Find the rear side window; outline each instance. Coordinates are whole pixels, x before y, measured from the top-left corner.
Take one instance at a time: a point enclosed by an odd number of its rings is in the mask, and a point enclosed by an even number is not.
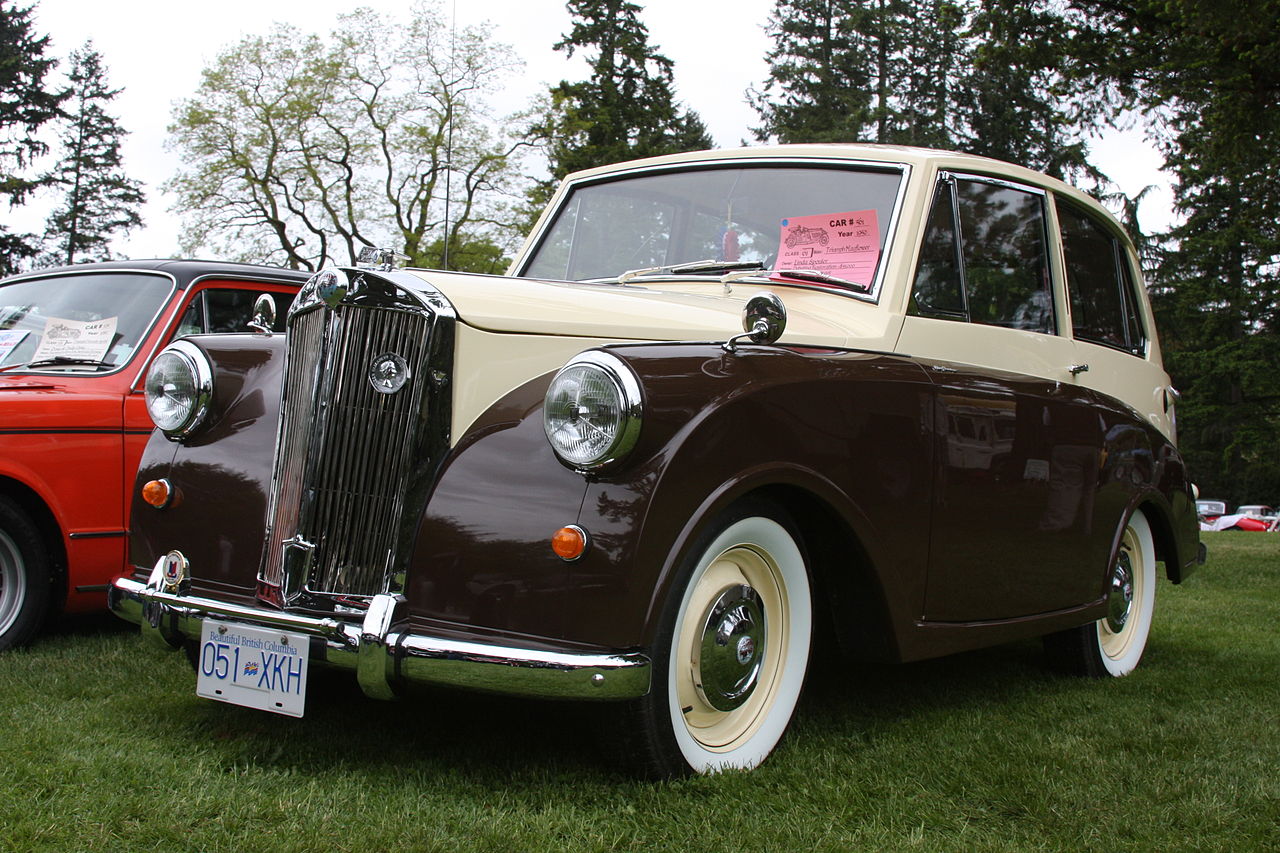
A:
[[[1055,330],[1052,292],[1048,261],[1044,194],[1039,192],[984,179],[946,175],[939,185],[929,217],[914,285],[911,308],[913,314],[1050,333]]]
[[[1137,294],[1124,242],[1094,216],[1072,205],[1062,203],[1058,209],[1071,309],[1073,335],[1078,339],[1142,355],[1146,340],[1137,308]]]

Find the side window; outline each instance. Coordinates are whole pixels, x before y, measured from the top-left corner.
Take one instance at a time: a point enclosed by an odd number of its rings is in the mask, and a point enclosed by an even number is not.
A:
[[[1044,195],[995,182],[949,176],[939,186],[927,226],[913,290],[912,313],[928,316],[951,317],[977,323],[1049,333],[1055,330],[1051,282],[1048,263]]]
[[[245,332],[253,313],[253,308],[259,294],[269,292],[261,289],[242,290],[219,288],[207,288],[196,294],[181,318],[175,337],[200,333]],[[282,332],[293,297],[289,294],[270,292],[276,304],[276,320],[273,330]]]
[[[1123,242],[1108,228],[1091,215],[1070,205],[1062,204],[1058,208],[1072,317],[1073,334],[1077,339],[1138,353],[1143,351],[1145,340],[1137,309],[1137,297]]]
[[[194,297],[183,314],[174,337],[180,337],[188,335],[202,333],[205,329],[204,295],[202,291]]]
[[[1044,332],[1053,331],[1053,307],[1047,256],[1044,199],[1041,195],[998,184],[958,179],[957,192],[968,308],[971,322]]]
[[[253,291],[218,289],[209,289],[204,292],[208,327],[208,332],[244,332],[253,315],[253,306],[258,293]]]
[[[963,292],[958,236],[956,228],[952,185],[949,180],[939,184],[928,218],[912,293],[911,313],[926,316],[941,316],[962,319],[967,318]]]

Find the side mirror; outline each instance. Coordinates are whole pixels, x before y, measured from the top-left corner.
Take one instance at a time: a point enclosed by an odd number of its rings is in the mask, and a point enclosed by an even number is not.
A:
[[[725,351],[733,352],[739,342],[745,339],[753,343],[771,344],[779,340],[786,328],[787,313],[784,303],[776,294],[765,292],[756,295],[749,299],[743,311],[743,324],[744,334],[733,337],[723,345]]]
[[[272,334],[276,319],[276,307],[274,298],[270,294],[264,293],[258,296],[254,305],[254,313],[247,325],[249,329],[268,336]]]

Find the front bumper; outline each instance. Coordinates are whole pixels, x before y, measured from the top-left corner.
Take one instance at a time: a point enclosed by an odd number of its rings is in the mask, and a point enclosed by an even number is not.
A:
[[[109,608],[119,616],[140,626],[143,633],[170,647],[179,647],[184,639],[199,639],[202,621],[209,616],[261,627],[275,627],[312,636],[312,660],[334,667],[353,670],[363,691],[374,698],[394,699],[396,684],[409,683],[448,686],[508,695],[575,700],[622,700],[643,697],[650,688],[650,660],[643,654],[557,652],[446,639],[409,633],[397,627],[404,598],[390,595],[376,595],[361,623],[238,605],[189,595],[165,583],[162,557],[145,584],[124,576],[114,581],[108,591]]]

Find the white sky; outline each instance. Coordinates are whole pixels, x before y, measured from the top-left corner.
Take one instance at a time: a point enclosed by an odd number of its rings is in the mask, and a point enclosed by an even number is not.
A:
[[[144,226],[112,248],[134,258],[171,256],[177,253],[179,224],[160,186],[177,171],[178,157],[164,148],[173,104],[195,92],[203,68],[222,50],[247,35],[266,34],[275,22],[291,23],[305,32],[328,32],[339,14],[362,4],[404,19],[409,0],[222,0],[212,3],[165,0],[39,0],[34,13],[35,31],[52,37],[47,54],[64,59],[91,37],[106,66],[111,87],[124,89],[110,107],[130,133],[123,150],[127,175],[144,182],[149,201],[143,212]],[[763,28],[774,0],[639,0],[652,45],[674,61],[678,98],[703,118],[718,146],[735,146],[748,137],[757,115],[745,102],[745,89],[762,84],[767,72],[764,56],[770,45]],[[512,78],[492,105],[498,115],[523,108],[534,95],[562,79],[584,79],[585,65],[550,47],[568,30],[569,18],[563,0],[439,0],[444,15],[455,13],[460,26],[488,21],[495,25],[494,39],[511,45],[526,64],[524,73]],[[1145,230],[1163,229],[1169,222],[1170,194],[1157,157],[1135,133],[1110,135],[1093,143],[1094,162],[1130,195],[1153,183],[1163,188],[1141,207]],[[0,213],[10,228],[39,232],[55,198],[39,196],[25,206]]]

